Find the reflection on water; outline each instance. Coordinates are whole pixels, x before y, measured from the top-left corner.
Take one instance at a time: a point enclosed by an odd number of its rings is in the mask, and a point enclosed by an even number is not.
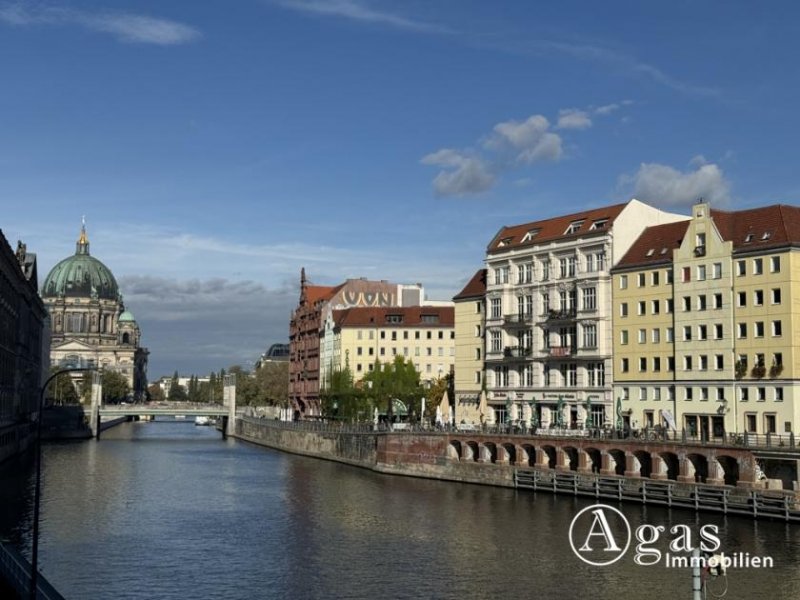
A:
[[[386,476],[334,463],[287,455],[234,441],[221,441],[218,432],[187,423],[130,423],[107,432],[102,440],[45,447],[41,564],[47,577],[69,598],[467,598],[691,598],[691,580],[687,571],[635,565],[631,553],[613,566],[598,568],[579,562],[569,547],[567,533],[572,517],[591,501],[487,487]],[[774,523],[632,505],[621,506],[632,526],[717,523],[725,551],[773,556],[775,569],[730,572],[728,598],[800,598],[800,528]],[[26,545],[30,528],[30,468],[16,469],[26,475],[0,481],[3,511],[0,533]],[[667,551],[667,540],[657,546]]]

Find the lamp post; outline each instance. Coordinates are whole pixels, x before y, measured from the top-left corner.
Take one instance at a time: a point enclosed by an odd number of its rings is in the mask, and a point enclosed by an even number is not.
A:
[[[29,595],[31,600],[36,600],[38,583],[38,555],[39,523],[41,492],[41,435],[45,392],[49,383],[61,374],[72,372],[96,371],[94,367],[88,368],[76,367],[72,368],[61,369],[52,374],[42,385],[39,398],[36,435],[36,451],[35,455],[36,469],[34,499],[33,528],[32,535],[31,571]]]

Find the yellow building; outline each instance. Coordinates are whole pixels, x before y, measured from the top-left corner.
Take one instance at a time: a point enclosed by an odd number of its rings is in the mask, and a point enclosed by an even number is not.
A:
[[[673,422],[688,435],[717,440],[729,433],[788,434],[797,430],[800,402],[797,379],[800,372],[800,354],[791,342],[800,332],[800,254],[800,207],[777,205],[733,212],[715,210],[703,203],[693,206],[691,221],[647,228],[613,270],[614,292],[615,396],[622,399],[623,415],[634,427]]]
[[[486,269],[479,269],[459,294],[453,298],[455,306],[455,359],[454,374],[455,406],[456,420],[460,423],[478,424],[481,422],[479,408],[480,394],[484,387],[484,349],[486,274]]]
[[[432,306],[424,305],[403,307],[358,307],[332,311],[324,324],[321,348],[321,362],[326,365],[326,372],[349,368],[355,381],[362,379],[365,374],[373,370],[375,362],[392,362],[396,356],[402,356],[414,363],[422,382],[429,382],[449,374],[453,368],[455,355],[454,334],[454,308],[450,306]]]

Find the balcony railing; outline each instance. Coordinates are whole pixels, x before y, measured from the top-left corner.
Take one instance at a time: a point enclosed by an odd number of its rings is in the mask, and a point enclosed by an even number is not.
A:
[[[513,314],[508,314],[503,317],[506,323],[511,324],[522,324],[529,323],[533,321],[534,317],[533,313],[511,313]]]
[[[571,320],[576,318],[577,312],[575,308],[566,308],[568,309],[556,310],[550,310],[546,312],[543,316],[548,321],[556,321]]]
[[[551,346],[549,349],[549,356],[556,358],[570,357],[577,352],[577,348],[574,346]]]
[[[532,354],[532,349],[529,347],[518,347],[506,347],[503,353],[505,357],[516,358],[521,358],[530,357]]]

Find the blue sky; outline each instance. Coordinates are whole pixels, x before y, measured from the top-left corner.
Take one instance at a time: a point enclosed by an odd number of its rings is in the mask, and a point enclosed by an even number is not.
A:
[[[680,212],[700,195],[720,207],[737,208],[778,202],[796,203],[799,193],[796,152],[800,7],[777,1],[762,9],[749,2],[484,2],[477,0],[251,0],[191,2],[0,2],[0,226],[12,244],[20,237],[39,255],[41,278],[60,259],[73,252],[82,214],[86,216],[93,253],[114,271],[151,351],[150,377],[252,362],[271,342],[285,340],[302,265],[314,282],[327,284],[358,276],[424,284],[433,299],[450,298],[482,262],[485,246],[500,226],[636,198]]]

